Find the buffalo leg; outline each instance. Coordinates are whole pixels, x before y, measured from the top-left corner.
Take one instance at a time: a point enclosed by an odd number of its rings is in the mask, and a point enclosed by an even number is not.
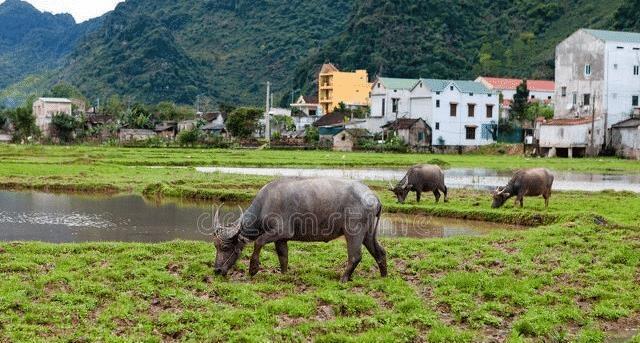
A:
[[[278,232],[280,230],[275,230],[275,232],[265,234],[261,236],[255,241],[254,250],[250,261],[250,265],[249,272],[252,277],[258,272],[260,265],[260,252],[263,246],[269,243],[279,241],[289,237],[283,237],[283,235]]]
[[[446,204],[449,200],[448,199],[448,188],[445,186],[444,185],[442,190],[444,194],[444,201]]]
[[[433,193],[434,194],[436,203],[438,203],[441,196],[441,195],[438,189],[436,188],[434,188]]]
[[[362,238],[355,237],[347,237],[348,259],[346,269],[339,282],[345,283],[351,280],[352,274],[360,262],[361,260],[361,247],[363,242]]]
[[[282,240],[280,241],[276,241],[275,243],[276,253],[277,251],[281,271],[283,274],[287,272],[288,266],[288,245],[286,240]]]
[[[550,195],[548,194],[546,194],[542,197],[544,197],[545,203],[545,209],[547,209],[548,208]]]
[[[387,277],[387,267],[386,252],[382,246],[377,242],[374,234],[370,234],[364,239],[364,244],[368,251],[373,256],[376,261],[379,268],[380,273],[382,277]]]
[[[421,193],[420,191],[416,191],[416,199],[418,203],[420,202],[421,198]]]

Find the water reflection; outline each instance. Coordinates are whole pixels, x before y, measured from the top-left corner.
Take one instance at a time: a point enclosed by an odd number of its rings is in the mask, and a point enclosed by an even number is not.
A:
[[[59,243],[65,242],[112,241],[137,242],[161,242],[179,239],[190,240],[211,241],[214,237],[208,232],[198,229],[198,220],[205,213],[211,213],[213,204],[206,202],[197,203],[174,201],[161,202],[149,201],[139,196],[92,197],[75,195],[53,194],[34,192],[0,192],[0,241],[42,241]],[[511,227],[490,223],[412,215],[386,214],[380,222],[379,236],[396,237],[447,237],[459,235],[481,235],[495,229]],[[236,205],[222,207],[221,217],[233,220],[238,216],[239,211]]]
[[[343,178],[358,180],[391,181],[399,181],[405,174],[407,169],[319,169],[287,168],[199,167],[197,171],[205,173],[222,173],[247,175],[282,176],[295,176],[310,177],[319,176]],[[623,175],[619,174],[608,174],[565,172],[552,171],[555,177],[553,188],[557,190],[572,191],[601,191],[605,190],[628,191],[640,193],[640,174]],[[445,170],[446,183],[449,188],[471,188],[485,190],[494,189],[507,183],[512,175],[511,171],[499,171],[491,169],[477,168],[453,168]]]

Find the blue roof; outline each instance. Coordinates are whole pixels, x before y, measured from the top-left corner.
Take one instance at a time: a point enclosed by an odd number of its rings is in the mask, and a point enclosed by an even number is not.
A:
[[[636,43],[640,44],[640,33],[631,32],[613,31],[602,30],[584,29],[585,32],[601,40],[606,41],[628,43]]]
[[[468,80],[456,80],[434,79],[420,79],[424,84],[428,86],[431,90],[437,92],[444,91],[446,87],[450,84],[452,84],[456,87],[463,93],[469,93],[490,94],[494,93],[494,92],[479,82]]]

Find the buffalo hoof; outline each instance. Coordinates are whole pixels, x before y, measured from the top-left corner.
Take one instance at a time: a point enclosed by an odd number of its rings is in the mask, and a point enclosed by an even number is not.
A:
[[[259,272],[259,268],[250,268],[249,273],[250,276],[253,277]]]

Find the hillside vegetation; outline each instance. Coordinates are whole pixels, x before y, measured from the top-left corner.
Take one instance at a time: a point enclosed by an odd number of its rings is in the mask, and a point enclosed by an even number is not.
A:
[[[165,0],[129,0],[98,20],[102,25],[84,36],[71,55],[59,52],[65,64],[58,69],[46,59],[34,62],[35,57],[17,50],[13,56],[34,67],[0,82],[0,90],[29,71],[52,68],[56,71],[47,77],[49,86],[61,78],[76,85],[91,98],[106,98],[113,94],[129,97],[132,101],[153,102],[172,100],[181,103],[193,103],[197,95],[206,95],[225,103],[262,104],[266,81],[271,81],[275,92],[282,105],[287,104],[293,92],[314,93],[316,74],[321,64],[330,60],[343,69],[366,68],[372,77],[378,74],[400,77],[471,78],[482,75],[534,78],[553,78],[554,46],[580,27],[640,31],[640,24],[636,16],[638,1],[618,0],[603,2],[592,0],[570,0],[555,2],[536,0],[507,1],[383,0],[376,1],[262,0],[257,1],[187,0],[178,2]],[[11,90],[25,89],[22,85],[12,85]],[[69,17],[48,15],[49,20]],[[15,7],[23,2],[11,0]],[[3,28],[0,24],[0,37],[4,37]],[[12,63],[12,68],[19,68],[19,63]]]
[[[41,73],[59,67],[68,54],[74,49],[78,41],[100,24],[101,18],[77,25],[72,16],[67,14],[55,15],[48,13],[42,13],[26,2],[15,0],[8,0],[0,4],[0,90],[20,81],[29,75]],[[8,106],[19,104],[23,99],[22,92],[15,97],[13,90],[1,95]],[[33,83],[34,76],[10,88],[20,89],[27,88],[30,92],[33,88],[28,87]]]

